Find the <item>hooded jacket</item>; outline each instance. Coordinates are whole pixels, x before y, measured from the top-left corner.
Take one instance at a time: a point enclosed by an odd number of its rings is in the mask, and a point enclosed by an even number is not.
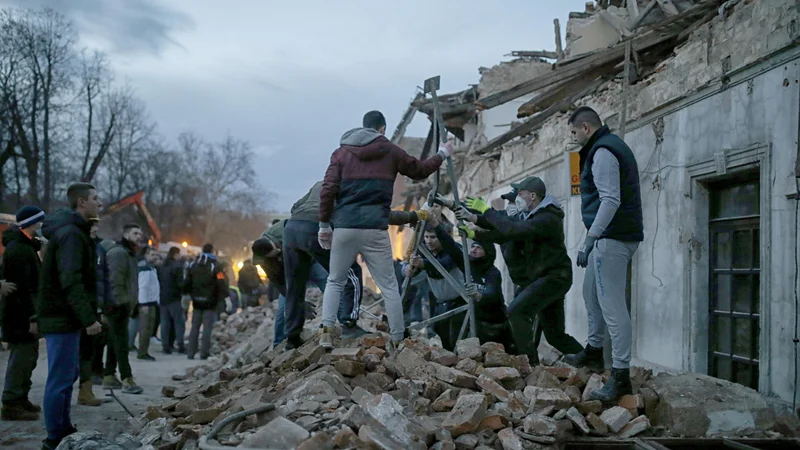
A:
[[[483,258],[470,258],[470,265],[472,280],[478,287],[482,298],[475,304],[476,310],[476,319],[481,322],[497,324],[505,323],[507,319],[505,302],[502,291],[502,276],[500,272],[494,265],[496,258],[496,251],[493,243],[476,241],[484,250],[486,254]],[[443,249],[457,265],[460,270],[464,271],[464,265],[462,248],[441,225],[436,227],[436,233],[442,245]]]
[[[138,304],[152,306],[158,305],[160,298],[160,287],[156,268],[149,263],[144,259],[138,262]]]
[[[342,136],[339,148],[333,152],[320,193],[319,222],[326,224],[332,223],[337,228],[376,229],[388,229],[394,181],[399,173],[415,180],[425,179],[439,168],[444,158],[438,153],[432,157],[421,161],[409,155],[401,148],[393,144],[383,135],[372,129],[357,128],[347,132]]]
[[[322,189],[323,181],[317,181],[306,194],[293,205],[290,211],[291,215],[290,220],[304,220],[314,222],[319,222],[320,193]]]
[[[40,333],[61,333],[78,331],[91,325],[97,321],[96,312],[91,303],[96,302],[96,255],[93,241],[90,236],[91,224],[72,209],[62,209],[49,216],[43,224],[42,231],[48,243],[42,263],[40,277],[37,313]]]
[[[564,213],[558,201],[551,195],[547,195],[533,211],[521,215],[520,219],[509,218],[505,212],[491,209],[478,216],[478,225],[486,230],[475,232],[475,240],[486,241],[502,244],[515,241],[516,252],[508,257],[513,259],[508,263],[518,268],[524,267],[524,271],[519,270],[512,274],[512,281],[517,285],[526,286],[538,279],[548,275],[561,277],[572,282],[571,262],[567,253],[563,228]]]
[[[0,327],[2,327],[2,340],[11,343],[32,342],[38,339],[29,333],[29,324],[37,321],[36,315],[35,302],[39,284],[40,260],[37,254],[42,244],[37,240],[29,238],[15,225],[3,232],[2,242],[5,247],[5,251],[3,255],[3,264],[4,280],[16,284],[17,290],[9,295],[0,302]]]
[[[168,305],[174,302],[180,302],[182,295],[183,276],[184,276],[183,264],[177,259],[168,256],[160,268],[158,272],[160,288],[160,305]]]
[[[203,253],[190,265],[184,287],[184,292],[192,297],[193,308],[199,310],[215,310],[228,294],[227,282],[215,255],[206,253]]]
[[[126,307],[130,312],[134,306],[138,303],[138,267],[136,258],[135,249],[127,240],[123,239],[108,250],[106,257],[108,269],[110,290],[111,290],[106,306]]]

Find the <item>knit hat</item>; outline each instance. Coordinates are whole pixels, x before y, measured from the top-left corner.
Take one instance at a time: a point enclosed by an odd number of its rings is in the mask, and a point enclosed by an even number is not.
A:
[[[16,218],[17,224],[20,229],[23,229],[45,220],[45,212],[40,208],[33,205],[26,205],[19,210],[16,214]]]

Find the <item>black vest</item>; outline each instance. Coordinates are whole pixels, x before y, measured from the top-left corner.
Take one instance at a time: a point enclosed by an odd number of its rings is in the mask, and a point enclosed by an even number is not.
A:
[[[613,154],[619,162],[621,195],[620,196],[620,205],[614,217],[602,234],[599,238],[610,238],[615,240],[640,242],[644,240],[641,198],[638,167],[636,160],[631,150],[623,140],[609,131],[608,127],[604,126],[596,131],[580,151],[581,177],[580,183],[582,215],[587,230],[591,228],[601,203],[599,193],[595,184],[593,175],[591,170],[595,153],[598,148],[605,148]]]

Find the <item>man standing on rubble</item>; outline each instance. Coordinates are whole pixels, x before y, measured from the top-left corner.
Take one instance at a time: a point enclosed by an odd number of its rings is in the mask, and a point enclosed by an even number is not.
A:
[[[567,254],[563,225],[564,213],[555,197],[547,194],[546,186],[540,178],[531,176],[511,186],[518,190],[515,201],[519,214],[515,220],[505,212],[492,209],[481,199],[468,199],[467,206],[478,215],[463,207],[456,209],[457,218],[476,224],[485,230],[473,230],[465,226],[461,227],[470,238],[483,242],[503,243],[513,241],[525,243],[511,259],[522,258],[525,262],[524,266],[514,261],[510,264],[517,267],[525,267],[525,272],[517,272],[512,280],[517,287],[515,297],[508,306],[507,313],[516,347],[519,352],[527,355],[531,364],[537,364],[539,360],[533,323],[538,314],[541,318],[540,325],[549,343],[564,354],[580,351],[581,345],[565,331],[564,300],[572,282],[571,262]]]
[[[632,392],[629,373],[631,354],[632,328],[626,301],[627,267],[640,242],[644,241],[642,208],[638,166],[634,154],[624,141],[609,131],[595,111],[587,106],[574,111],[568,121],[573,139],[582,146],[580,153],[581,179],[580,184],[582,217],[587,230],[587,236],[578,254],[577,266],[586,268],[583,287],[583,293],[588,315],[589,336],[587,346],[581,351],[564,357],[565,362],[580,367],[603,370],[603,340],[607,327],[611,338],[613,363],[610,377],[603,388],[592,392],[592,399],[610,402]]]
[[[228,288],[222,266],[217,260],[212,243],[208,243],[203,246],[201,254],[189,267],[184,287],[184,292],[191,296],[193,311],[187,354],[188,359],[193,360],[198,349],[198,341],[200,341],[200,359],[206,360],[210,355],[211,336],[213,325],[217,319],[218,309],[228,295]],[[200,330],[202,326],[202,340],[200,336]]]
[[[401,148],[393,144],[385,137],[386,119],[380,111],[369,111],[363,118],[362,127],[349,130],[341,137],[340,146],[332,155],[321,189],[318,239],[322,248],[331,249],[330,271],[327,288],[323,298],[323,330],[319,344],[330,350],[333,344],[329,331],[333,326],[340,296],[346,282],[349,268],[361,254],[384,298],[392,341],[401,341],[404,336],[404,325],[402,303],[394,273],[391,244],[388,233],[389,219],[394,182],[398,173],[420,181],[438,170],[445,158],[452,154],[452,144],[441,145],[438,153],[423,162],[409,155]]]

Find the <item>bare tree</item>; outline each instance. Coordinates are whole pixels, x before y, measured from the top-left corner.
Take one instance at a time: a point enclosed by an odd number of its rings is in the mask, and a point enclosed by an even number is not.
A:
[[[127,194],[127,190],[130,186],[131,177],[134,172],[139,170],[141,159],[144,153],[143,149],[147,146],[149,140],[154,134],[156,126],[150,121],[144,106],[140,101],[129,99],[126,107],[120,111],[117,128],[108,150],[108,156],[105,161],[106,171],[108,175],[109,187],[112,199],[116,200]]]

